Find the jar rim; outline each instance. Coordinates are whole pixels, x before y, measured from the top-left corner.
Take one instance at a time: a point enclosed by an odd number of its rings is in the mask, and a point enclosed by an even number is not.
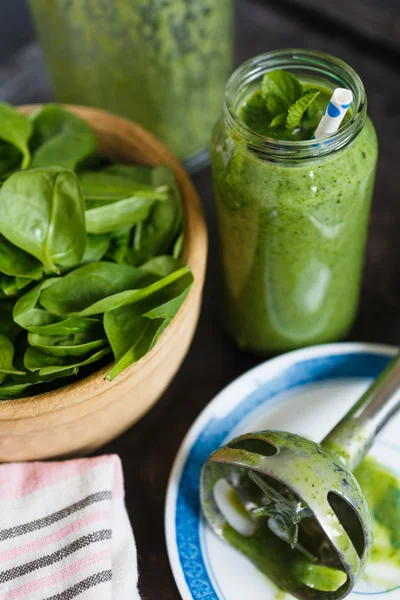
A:
[[[290,49],[275,50],[264,53],[250,59],[237,68],[230,77],[226,89],[224,105],[224,113],[225,119],[230,126],[238,131],[250,149],[267,158],[283,160],[300,160],[318,158],[332,153],[342,148],[352,141],[360,132],[364,126],[367,116],[367,100],[364,86],[360,77],[347,63],[327,53],[306,49]],[[237,111],[240,94],[253,82],[261,77],[267,72],[277,69],[293,71],[299,70],[308,71],[312,74],[323,75],[338,83],[342,87],[346,87],[353,92],[355,108],[351,117],[338,131],[326,138],[318,141],[314,139],[297,141],[291,140],[279,140],[262,135],[249,128],[240,118]]]

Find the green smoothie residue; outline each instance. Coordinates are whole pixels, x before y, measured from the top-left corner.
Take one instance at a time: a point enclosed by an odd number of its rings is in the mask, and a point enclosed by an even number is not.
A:
[[[249,93],[239,109],[239,116],[244,123],[255,132],[261,135],[282,140],[298,141],[311,139],[322,117],[333,92],[314,83],[302,82],[289,72],[277,70],[265,73],[261,85],[261,89],[250,89]]]
[[[400,481],[398,477],[372,458],[367,457],[354,472],[370,507],[374,523],[374,542],[371,557],[364,577],[372,583],[390,588],[391,584],[381,573],[391,568],[395,570],[400,569]],[[260,571],[277,584],[284,580],[289,589],[295,589],[296,581],[322,591],[336,591],[346,580],[346,574],[340,571],[313,563],[298,551],[292,551],[287,543],[276,537],[269,528],[266,520],[260,523],[255,534],[249,537],[243,536],[226,523],[224,530],[224,537],[230,544],[251,560]],[[249,516],[238,493],[234,489],[228,499],[239,514]],[[276,600],[282,600],[287,597],[284,591],[277,591]]]
[[[400,479],[372,458],[368,457],[359,466],[354,473],[365,495],[373,516],[374,524],[374,542],[370,562],[372,566],[382,564],[400,570]],[[366,575],[373,582],[385,585],[385,581],[377,581],[375,574],[369,576],[368,567]]]

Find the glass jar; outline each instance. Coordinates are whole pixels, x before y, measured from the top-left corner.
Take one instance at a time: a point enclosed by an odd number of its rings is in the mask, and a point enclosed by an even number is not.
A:
[[[263,353],[282,351],[318,343],[331,342],[342,338],[350,328],[357,310],[371,200],[373,191],[378,149],[374,127],[368,117],[365,90],[359,77],[347,64],[329,55],[313,51],[289,49],[271,52],[250,60],[236,70],[227,85],[223,117],[214,128],[211,157],[222,268],[224,312],[227,329],[240,347]],[[315,140],[297,141],[279,141],[259,135],[247,127],[238,116],[238,109],[249,90],[257,86],[265,73],[277,69],[287,70],[302,80],[332,89],[339,86],[351,89],[354,95],[353,112],[347,123],[328,139],[319,144]]]
[[[99,107],[137,121],[165,142],[176,155],[193,167],[204,161],[209,146],[211,130],[220,113],[225,86],[232,69],[233,23],[233,0],[29,0],[39,38],[50,73],[57,101]]]

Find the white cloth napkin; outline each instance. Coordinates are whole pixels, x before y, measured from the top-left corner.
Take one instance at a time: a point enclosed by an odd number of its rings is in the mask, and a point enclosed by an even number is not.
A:
[[[134,538],[124,503],[123,475],[120,459],[116,456],[104,456],[95,458],[47,463],[20,463],[0,465],[0,600],[130,600],[139,600],[137,588],[137,558]]]

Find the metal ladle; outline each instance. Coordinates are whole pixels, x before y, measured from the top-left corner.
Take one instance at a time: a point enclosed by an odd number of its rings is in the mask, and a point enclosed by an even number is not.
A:
[[[400,356],[393,359],[373,384],[345,416],[319,444],[297,435],[280,431],[265,431],[242,435],[213,453],[203,465],[201,476],[201,504],[206,519],[217,534],[241,550],[243,541],[249,541],[244,552],[256,565],[283,589],[301,600],[340,600],[348,595],[364,571],[372,546],[372,520],[366,500],[352,472],[371,448],[376,435],[400,407]],[[215,493],[215,486],[222,480],[228,482],[239,496],[242,507],[255,527],[252,532],[242,535],[233,529],[221,508]],[[309,586],[300,573],[298,564],[330,568],[347,579],[336,589],[328,591]],[[253,539],[257,547],[257,554],[252,554]]]

